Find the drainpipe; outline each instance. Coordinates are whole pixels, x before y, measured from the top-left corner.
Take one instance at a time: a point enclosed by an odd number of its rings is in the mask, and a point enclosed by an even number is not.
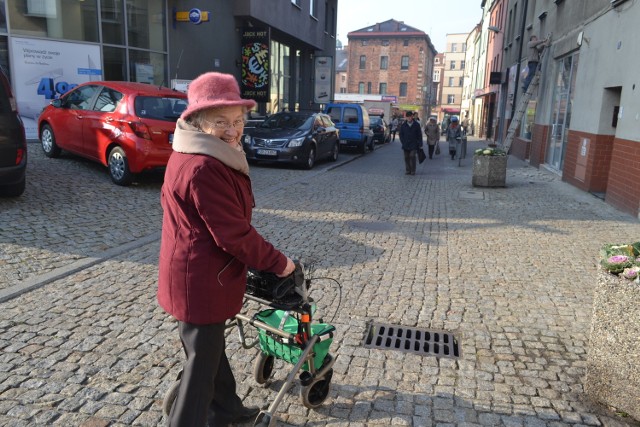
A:
[[[519,85],[519,79],[521,71],[520,67],[521,65],[522,53],[524,41],[524,36],[526,23],[528,4],[528,0],[524,0],[523,13],[522,18],[519,48],[516,77],[515,79],[514,98],[513,96],[514,103],[512,107],[511,114],[511,120],[513,120],[517,106],[517,97]]]

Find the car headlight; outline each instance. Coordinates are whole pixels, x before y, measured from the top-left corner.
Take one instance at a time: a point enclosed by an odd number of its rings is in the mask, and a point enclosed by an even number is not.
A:
[[[299,138],[291,139],[289,142],[288,147],[299,147],[303,145],[305,138],[306,137],[303,137]]]
[[[249,135],[243,135],[241,139],[242,139],[243,144],[251,145],[251,136]]]

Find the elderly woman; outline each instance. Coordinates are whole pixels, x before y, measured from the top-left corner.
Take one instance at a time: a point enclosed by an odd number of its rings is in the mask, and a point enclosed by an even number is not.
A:
[[[241,145],[245,114],[256,102],[240,98],[238,83],[232,75],[211,72],[198,76],[188,88],[188,106],[178,121],[174,136],[173,151],[167,166],[161,193],[161,204],[164,212],[159,264],[158,301],[164,310],[177,319],[179,335],[186,355],[177,396],[170,411],[169,426],[226,426],[230,423],[246,421],[257,416],[259,409],[245,407],[236,392],[236,383],[225,350],[225,321],[235,316],[242,307],[248,266],[284,277],[292,273],[295,267],[292,261],[263,238],[250,223],[254,201],[246,158]]]

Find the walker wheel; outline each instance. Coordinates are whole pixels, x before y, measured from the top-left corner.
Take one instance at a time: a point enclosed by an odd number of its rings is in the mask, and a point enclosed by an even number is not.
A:
[[[169,388],[165,394],[163,401],[162,407],[164,415],[168,417],[174,402],[178,394],[180,383],[179,379],[173,383]]]
[[[268,355],[260,351],[258,357],[255,362],[254,367],[254,375],[255,381],[259,384],[264,384],[268,381],[271,376],[273,372],[275,359],[274,356]]]
[[[301,399],[304,406],[310,409],[315,409],[322,405],[328,396],[330,391],[331,380],[333,372],[331,368],[326,375],[322,378],[314,380],[309,386],[301,387],[300,392]]]

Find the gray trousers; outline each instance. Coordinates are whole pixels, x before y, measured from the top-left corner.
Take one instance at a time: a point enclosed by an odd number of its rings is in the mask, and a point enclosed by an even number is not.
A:
[[[168,426],[173,427],[205,427],[209,421],[209,427],[227,426],[236,416],[242,408],[242,401],[236,393],[236,383],[225,350],[224,323],[205,325],[196,325],[183,322],[179,322],[178,328],[183,347],[187,358],[183,366],[182,376],[178,394],[171,409]]]
[[[416,164],[417,150],[403,150],[404,154],[405,168],[407,173],[411,173],[414,174],[416,170]]]

